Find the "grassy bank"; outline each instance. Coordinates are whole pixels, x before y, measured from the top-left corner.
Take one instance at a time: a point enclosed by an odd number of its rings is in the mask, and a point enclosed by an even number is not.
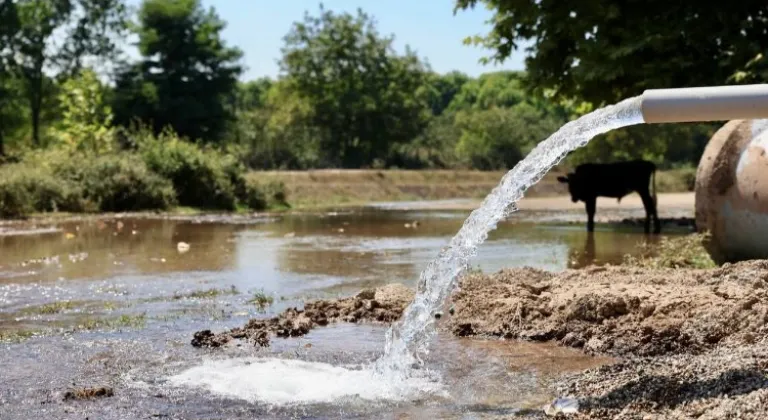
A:
[[[284,185],[286,194],[292,207],[306,208],[341,205],[356,205],[380,201],[398,201],[472,198],[479,199],[485,197],[500,181],[506,171],[442,170],[317,170],[315,171],[255,171],[248,174],[248,178],[278,185]],[[695,169],[688,168],[658,172],[657,177],[657,187],[659,192],[683,192],[692,190],[695,177]],[[544,176],[542,180],[530,188],[526,193],[526,197],[545,197],[558,196],[567,194],[567,187],[557,181],[557,176],[563,175],[564,169],[555,168]]]
[[[246,177],[245,167],[235,157],[210,148],[205,148],[171,135],[163,135],[156,137],[151,135],[135,136],[133,148],[111,148],[97,153],[60,147],[24,153],[18,162],[0,166],[0,218],[21,218],[40,213],[92,213],[115,212],[170,211],[181,208],[223,211],[235,211],[244,209],[263,210],[285,205],[285,195],[280,183],[265,182],[256,177]]]

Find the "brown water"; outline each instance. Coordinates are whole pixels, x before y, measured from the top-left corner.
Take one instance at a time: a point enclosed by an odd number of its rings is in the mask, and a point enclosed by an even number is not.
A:
[[[167,389],[161,378],[204,360],[209,354],[188,345],[194,331],[205,328],[216,330],[242,324],[249,317],[270,315],[309,298],[347,295],[367,287],[399,282],[412,286],[423,268],[459,229],[468,212],[428,211],[367,208],[324,213],[295,214],[272,217],[122,218],[85,218],[56,223],[7,223],[0,225],[0,342],[0,366],[4,379],[0,385],[0,418],[66,418],[66,411],[93,418],[130,418],[157,415],[190,418],[281,418],[295,416],[317,418],[380,417],[388,413],[396,418],[461,417],[468,413],[482,417],[507,415],[540,405],[552,396],[547,383],[558,374],[603,362],[554,346],[439,337],[430,361],[446,374],[446,382],[453,391],[452,400],[419,401],[395,406],[365,403],[336,406],[278,408],[218,397],[202,391]],[[504,267],[526,265],[553,270],[620,261],[624,254],[636,252],[638,243],[657,239],[643,235],[641,226],[601,226],[589,236],[581,222],[568,223],[575,215],[561,214],[561,224],[549,213],[519,212],[500,226],[480,249],[474,264],[488,273]],[[371,360],[383,349],[384,327],[339,325],[314,331],[300,340],[277,340],[269,350],[244,348],[212,358],[268,355],[334,363]],[[61,402],[61,394],[72,386],[109,385],[115,387],[116,396],[88,403]],[[247,302],[257,292],[273,297],[275,303],[263,310]],[[178,242],[189,243],[189,251],[180,252]],[[680,234],[686,229],[680,228],[667,234]]]

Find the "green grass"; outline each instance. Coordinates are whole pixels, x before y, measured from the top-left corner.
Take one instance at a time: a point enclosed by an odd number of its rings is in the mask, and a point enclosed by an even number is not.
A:
[[[87,319],[78,324],[75,328],[74,331],[83,330],[115,329],[126,328],[143,328],[146,324],[147,318],[145,314],[140,314],[138,315],[121,315],[120,317],[114,318]]]
[[[58,301],[56,302],[50,303],[38,306],[34,306],[25,308],[20,311],[22,314],[29,315],[49,315],[58,314],[68,310],[72,310],[81,305],[73,301]]]
[[[713,268],[717,266],[706,250],[704,244],[710,237],[706,234],[696,233],[674,238],[663,237],[658,244],[641,244],[639,256],[625,255],[623,264],[645,268],[689,268],[700,269]]]
[[[262,290],[255,293],[252,298],[248,300],[248,303],[256,306],[259,310],[263,311],[267,307],[273,304],[274,298],[268,295]]]
[[[189,299],[213,299],[220,296],[229,295],[235,295],[240,294],[234,286],[229,289],[224,289],[214,288],[203,290],[194,291],[189,293],[183,294],[174,294],[173,298],[174,300]]]
[[[694,190],[696,177],[697,168],[690,166],[681,168],[658,171],[656,175],[656,183],[657,191],[661,193],[688,192]]]
[[[24,341],[28,339],[41,334],[41,331],[37,330],[11,330],[9,331],[0,331],[0,343],[19,343]]]
[[[19,343],[33,337],[39,336],[54,335],[58,333],[71,333],[81,331],[108,330],[116,330],[126,328],[143,328],[146,324],[147,318],[146,314],[140,314],[136,315],[124,315],[114,318],[90,318],[79,321],[73,326],[61,329],[48,329],[44,330],[36,329],[0,330],[0,343]]]

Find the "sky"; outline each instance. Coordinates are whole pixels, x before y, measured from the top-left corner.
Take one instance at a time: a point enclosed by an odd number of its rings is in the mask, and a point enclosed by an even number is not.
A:
[[[395,49],[402,52],[407,44],[428,62],[433,70],[442,73],[457,70],[474,77],[487,71],[523,69],[523,51],[516,52],[501,65],[481,65],[478,61],[481,57],[490,55],[490,52],[479,47],[462,45],[462,41],[466,36],[486,34],[491,26],[485,22],[493,15],[480,4],[474,10],[460,11],[453,15],[454,0],[324,0],[323,5],[327,10],[355,13],[358,7],[376,20],[378,31],[383,35],[393,34],[395,38]],[[306,10],[315,15],[319,9],[320,0],[201,0],[206,8],[213,6],[221,18],[228,23],[223,33],[225,41],[243,50],[246,70],[242,80],[251,80],[265,76],[273,78],[279,74],[278,60],[284,37],[290,29],[293,22],[302,20]],[[140,0],[129,0],[130,5],[138,5]]]

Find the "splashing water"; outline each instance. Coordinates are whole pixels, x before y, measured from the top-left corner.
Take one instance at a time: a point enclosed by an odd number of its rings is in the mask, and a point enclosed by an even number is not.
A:
[[[469,260],[501,219],[517,210],[516,203],[527,189],[538,181],[570,152],[584,145],[595,136],[621,127],[643,123],[640,97],[635,97],[595,111],[567,124],[533,149],[530,154],[505,175],[498,186],[489,194],[480,207],[471,213],[458,233],[421,274],[415,297],[399,321],[388,330],[384,355],[372,364],[358,369],[349,369],[328,364],[272,359],[209,362],[170,378],[170,384],[201,387],[222,395],[275,404],[297,404],[330,402],[349,397],[360,398],[364,400],[401,400],[424,394],[445,394],[438,373],[422,369],[422,359],[435,333],[434,316],[451,292],[459,276],[468,266]]]
[[[475,255],[477,247],[484,241],[500,220],[517,209],[516,204],[526,190],[538,181],[570,152],[587,144],[591,138],[617,128],[644,123],[639,96],[595,111],[565,125],[561,129],[539,144],[521,161],[503,177],[500,183],[486,198],[480,207],[472,212],[448,246],[442,249],[437,258],[430,263],[420,275],[415,298],[406,309],[400,321],[394,324],[388,331],[384,355],[373,364],[376,372],[394,382],[398,382],[414,373],[414,369],[422,366],[422,359],[435,333],[434,325],[435,319],[434,315],[450,294],[459,276],[468,266],[469,259]]]

